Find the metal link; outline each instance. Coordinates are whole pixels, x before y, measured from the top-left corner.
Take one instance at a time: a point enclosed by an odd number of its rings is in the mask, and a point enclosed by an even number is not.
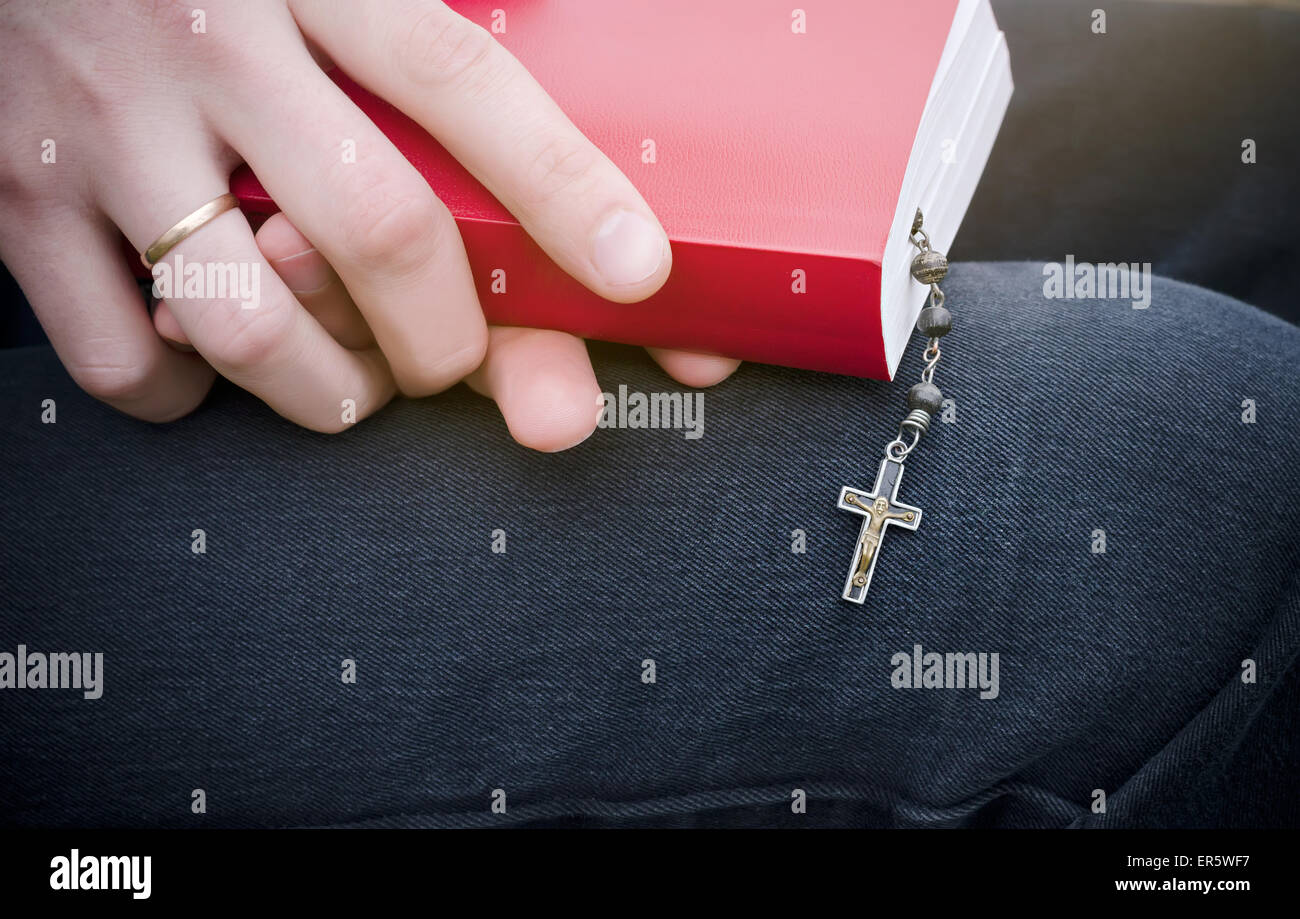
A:
[[[915,432],[919,438],[928,432],[931,420],[931,416],[929,412],[921,409],[914,409],[909,414],[900,425],[900,433],[905,430]]]
[[[918,446],[922,436],[928,432],[932,419],[929,412],[914,408],[899,425],[898,435],[885,446],[885,453],[888,459],[901,463]],[[922,383],[932,384],[936,367],[942,356],[938,337],[931,337],[922,356],[926,364],[921,374]],[[921,252],[932,250],[929,234],[923,229],[923,215],[918,208],[913,222],[910,240]],[[942,307],[945,301],[945,295],[937,284],[930,284],[930,307]],[[905,438],[910,434],[910,443]]]
[[[937,338],[931,338],[926,349],[923,353],[923,357],[926,361],[926,365],[921,374],[922,381],[928,383],[932,383],[936,366],[941,357],[941,353]]]
[[[888,458],[897,462],[902,462],[918,444],[920,439],[920,435],[914,432],[911,444],[907,444],[901,437],[893,439],[886,447],[886,454]]]

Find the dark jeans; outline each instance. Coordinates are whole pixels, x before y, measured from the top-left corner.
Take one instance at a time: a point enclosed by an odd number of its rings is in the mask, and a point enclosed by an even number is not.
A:
[[[956,264],[945,288],[957,320],[935,380],[955,402],[956,422],[936,425],[907,466],[898,498],[925,510],[917,532],[888,531],[865,607],[839,600],[860,519],[835,509],[839,485],[870,486],[921,364],[916,339],[892,385],[751,365],[705,396],[704,437],[690,440],[679,430],[603,430],[570,452],[543,456],[513,445],[493,405],[461,388],[436,399],[398,402],[341,437],[302,432],[228,385],[192,417],[165,427],[134,422],[81,395],[46,349],[0,353],[0,409],[5,485],[0,503],[0,650],[104,652],[103,697],[56,689],[1,690],[0,820],[23,825],[488,825],[528,823],[764,825],[1298,825],[1300,434],[1300,330],[1216,293],[1158,279],[1149,310],[1116,300],[1045,300],[1040,264]],[[896,654],[922,651],[999,654],[999,691],[895,687]],[[602,388],[646,393],[679,389],[635,349],[596,347]],[[56,400],[57,423],[40,423],[43,399]],[[205,790],[206,814],[192,813],[192,790]],[[194,530],[206,531],[206,554],[192,552]],[[806,792],[807,813],[793,813],[794,789]],[[492,812],[494,789],[505,791],[506,813]]]

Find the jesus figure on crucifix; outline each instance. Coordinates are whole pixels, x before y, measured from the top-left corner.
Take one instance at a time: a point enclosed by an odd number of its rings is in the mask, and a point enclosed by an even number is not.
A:
[[[846,503],[855,504],[866,512],[867,519],[861,534],[859,562],[852,581],[855,586],[863,587],[867,584],[869,573],[876,551],[880,544],[883,530],[888,520],[912,521],[916,516],[913,510],[901,510],[891,513],[891,505],[887,497],[877,496],[869,507],[863,504],[858,495],[850,493],[845,496]]]

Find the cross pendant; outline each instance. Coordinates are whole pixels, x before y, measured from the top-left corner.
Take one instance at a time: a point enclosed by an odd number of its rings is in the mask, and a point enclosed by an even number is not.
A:
[[[837,507],[856,513],[864,517],[855,552],[844,587],[843,599],[860,604],[864,603],[885,530],[888,526],[897,525],[910,530],[917,530],[922,514],[921,509],[897,503],[896,498],[903,469],[903,464],[887,458],[881,464],[873,490],[868,493],[846,486],[841,489]]]

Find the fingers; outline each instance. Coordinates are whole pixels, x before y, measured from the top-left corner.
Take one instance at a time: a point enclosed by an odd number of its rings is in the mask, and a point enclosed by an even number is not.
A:
[[[182,351],[189,352],[195,351],[175,316],[171,312],[166,303],[151,297],[150,310],[153,317],[154,326],[158,334],[174,347]]]
[[[731,375],[741,365],[739,360],[716,355],[685,351],[654,348],[646,348],[650,355],[669,375],[682,384],[695,388],[702,388],[716,385]]]
[[[156,289],[182,262],[203,270],[184,269],[163,299],[186,338],[220,374],[253,393],[286,418],[312,430],[332,432],[343,430],[389,401],[395,387],[382,356],[376,350],[350,351],[339,344],[299,303],[262,256],[246,221],[237,210],[216,217],[177,245],[155,268]],[[138,250],[148,245],[170,224],[212,197],[219,180],[205,173],[184,184],[187,191],[158,190],[153,196],[119,195],[109,211]]]
[[[548,453],[570,448],[587,439],[596,428],[602,397],[583,341],[569,334],[553,331],[491,326],[488,353],[481,367],[465,380],[472,389],[496,401],[513,437],[522,445]],[[741,362],[714,355],[649,348],[656,360],[678,381],[693,387],[711,386],[726,378]]]
[[[570,448],[587,439],[596,428],[601,395],[583,340],[555,331],[493,326],[489,331],[490,338],[485,362],[465,380],[475,391],[496,401],[513,438],[524,446],[546,452],[554,452]]]
[[[487,341],[487,331],[462,241],[450,213],[419,174],[350,100],[315,66],[299,39],[296,52],[301,61],[281,61],[277,93],[267,94],[261,85],[235,84],[244,97],[214,103],[207,115],[217,130],[240,152],[297,229],[337,272],[383,352],[403,393],[425,396],[453,385],[481,362]]]
[[[354,350],[374,347],[374,338],[339,277],[325,259],[281,213],[267,219],[255,236],[258,248],[295,297],[332,337],[345,347]],[[165,303],[157,303],[153,311],[155,327],[160,335],[179,347],[189,348],[190,344],[177,320]]]
[[[3,258],[22,287],[62,363],[79,386],[89,394],[130,415],[152,422],[166,422],[188,414],[204,400],[216,374],[199,356],[173,351],[155,335],[140,290],[123,262],[117,231],[102,217],[91,221],[80,211],[51,219],[22,241],[7,240]]]
[[[351,349],[363,349],[375,346],[374,337],[339,276],[325,258],[283,214],[272,215],[259,229],[255,237],[259,249],[292,293],[325,330],[345,347]]]
[[[434,0],[293,0],[289,4],[302,31],[330,54],[349,75],[405,112],[432,134],[507,207],[554,261],[596,293],[621,303],[646,298],[663,284],[671,269],[671,252],[665,232],[630,181],[578,130],[523,66],[486,31]]]

